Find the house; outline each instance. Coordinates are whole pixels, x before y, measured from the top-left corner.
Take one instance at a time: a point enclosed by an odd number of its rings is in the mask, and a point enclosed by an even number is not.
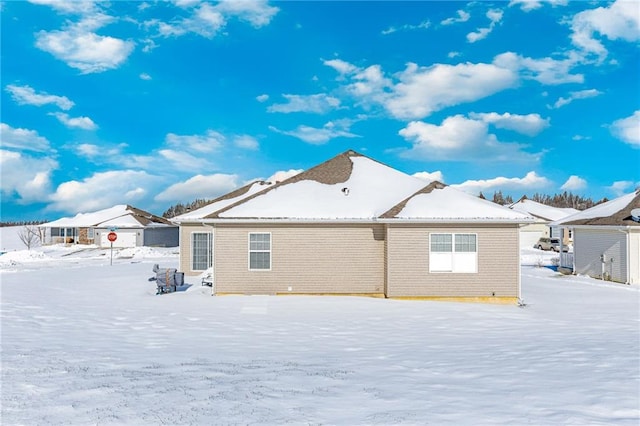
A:
[[[454,189],[438,182],[427,182],[399,171],[353,151],[348,151],[278,184],[253,183],[215,201],[210,205],[179,218],[181,270],[192,276],[211,270],[215,294],[309,294],[362,295],[399,298],[423,298],[516,303],[520,296],[519,230],[521,224],[534,221],[531,217]]]
[[[560,268],[576,273],[607,280],[640,286],[640,189],[636,191],[607,202],[598,205],[555,222],[551,225],[572,230],[573,236],[574,253],[561,255]]]
[[[85,244],[93,244],[103,247],[110,247],[111,243],[108,239],[108,233],[116,232],[117,238],[113,243],[113,247],[130,247],[143,246],[174,247],[178,245],[179,230],[177,226],[166,219],[128,205],[117,205],[110,208],[90,213],[80,213],[73,217],[60,219],[39,225],[40,228],[45,228],[46,237],[46,243],[51,244],[62,243]]]
[[[579,212],[579,210],[571,208],[559,208],[546,205],[530,200],[525,195],[516,202],[508,206],[511,209],[530,215],[535,219],[534,223],[526,225],[521,228],[521,248],[529,248],[533,247],[540,237],[562,238],[565,245],[571,244],[572,238],[570,232],[563,232],[560,228],[548,225],[552,222],[566,217]]]

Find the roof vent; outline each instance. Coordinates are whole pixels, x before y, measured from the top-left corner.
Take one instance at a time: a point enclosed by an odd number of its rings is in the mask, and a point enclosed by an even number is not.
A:
[[[343,187],[341,190],[342,193],[346,196],[350,195],[349,194],[349,188],[347,187]]]
[[[636,222],[640,222],[640,208],[636,208],[630,211],[632,220]]]

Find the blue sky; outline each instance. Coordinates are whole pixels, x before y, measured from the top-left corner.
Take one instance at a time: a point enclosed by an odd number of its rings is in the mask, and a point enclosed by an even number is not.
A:
[[[514,196],[567,191],[597,199],[628,193],[640,184],[640,8],[635,1],[597,2],[536,1],[486,2],[267,2],[263,1],[201,2],[79,2],[37,0],[1,3],[1,110],[2,221],[52,219],[126,203],[159,214],[175,203],[219,196],[255,179],[281,177],[313,166],[351,148],[407,173],[439,180],[474,194],[501,192]]]

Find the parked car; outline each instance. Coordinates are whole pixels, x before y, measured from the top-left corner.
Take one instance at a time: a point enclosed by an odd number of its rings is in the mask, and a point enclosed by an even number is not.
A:
[[[555,238],[541,237],[533,247],[542,250],[551,250],[556,252],[560,252],[560,238]],[[569,246],[564,244],[563,249],[564,253],[569,251]]]

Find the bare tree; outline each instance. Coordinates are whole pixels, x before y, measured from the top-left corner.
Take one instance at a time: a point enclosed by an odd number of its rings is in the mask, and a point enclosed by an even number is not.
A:
[[[37,245],[42,245],[43,235],[41,229],[36,226],[30,225],[25,225],[18,233],[19,239],[24,243],[28,250]]]

